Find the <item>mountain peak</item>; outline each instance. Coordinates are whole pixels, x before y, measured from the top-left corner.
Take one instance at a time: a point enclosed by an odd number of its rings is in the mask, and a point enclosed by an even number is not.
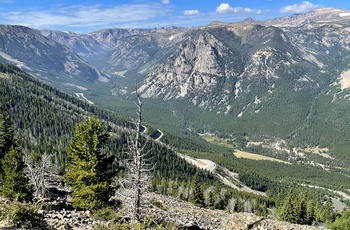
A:
[[[337,19],[344,16],[348,16],[350,15],[350,11],[338,9],[336,8],[322,8],[312,11],[311,11],[304,13],[294,14],[289,16],[285,16],[269,20],[264,21],[265,26],[266,25],[279,26],[287,26],[291,27],[296,26],[307,23],[320,21],[327,20]]]

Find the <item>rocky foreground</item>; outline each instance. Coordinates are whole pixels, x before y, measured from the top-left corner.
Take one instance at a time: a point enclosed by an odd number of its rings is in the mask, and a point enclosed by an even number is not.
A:
[[[162,196],[157,194],[150,194],[150,198],[154,201],[158,201],[158,207],[150,207],[147,212],[147,216],[156,220],[166,220],[176,223],[179,227],[179,229],[199,229],[218,230],[235,229],[239,230],[243,229],[262,230],[307,230],[326,229],[325,227],[317,226],[309,226],[292,224],[263,218],[250,213],[230,213],[220,210],[213,210],[201,208],[193,205],[193,204],[169,197]],[[50,211],[41,211],[44,216],[47,223],[55,229],[92,229],[98,222],[92,219],[92,212],[86,211],[64,210]]]
[[[172,197],[168,197],[153,193],[149,193],[146,199],[150,201],[146,210],[145,215],[151,219],[176,223],[179,229],[231,230],[251,229],[254,230],[306,230],[327,229],[323,226],[309,226],[292,224],[273,220],[260,217],[250,213],[231,213],[221,210],[213,210],[201,208],[196,206],[191,203],[180,200]],[[92,229],[101,223],[108,227],[108,223],[104,223],[93,219],[93,213],[89,211],[78,211],[73,209],[71,205],[70,188],[64,186],[63,179],[56,177],[50,184],[51,197],[44,200],[38,203],[44,204],[39,208],[38,213],[45,221],[45,229],[56,229],[63,230],[74,229],[78,230],[83,229]],[[0,229],[15,229],[5,223],[0,220]],[[5,203],[9,201],[3,201],[0,203]]]
[[[243,229],[266,230],[302,230],[327,229],[324,227],[308,226],[298,225],[266,219],[263,218],[250,213],[230,213],[220,210],[211,210],[197,207],[190,203],[181,201],[170,197],[166,197],[155,194],[152,194],[153,198],[161,202],[164,206],[163,210],[151,209],[149,213],[154,213],[155,216],[161,216],[164,218],[175,222],[184,229],[220,229],[224,230],[229,229]]]

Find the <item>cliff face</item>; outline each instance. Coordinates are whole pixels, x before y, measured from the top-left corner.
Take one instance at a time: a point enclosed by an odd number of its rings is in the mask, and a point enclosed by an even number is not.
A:
[[[156,66],[140,88],[143,97],[162,98],[166,100],[172,99],[185,98],[195,106],[228,113],[232,102],[248,96],[251,103],[256,100],[251,90],[259,89],[259,97],[267,98],[279,84],[288,84],[295,87],[299,87],[299,81],[311,73],[315,73],[319,68],[316,56],[314,61],[308,59],[299,48],[295,45],[284,31],[275,27],[267,27],[259,25],[230,25],[223,27],[207,27],[186,32],[192,35],[190,39],[183,40],[181,43],[175,44],[176,48],[166,59],[163,64]],[[312,84],[304,83],[302,87],[312,87]],[[306,68],[311,72],[306,72]]]
[[[21,67],[34,74],[38,77],[50,81],[57,81],[57,79],[65,79],[74,78],[78,81],[88,81],[92,82],[97,81],[109,81],[108,76],[100,72],[94,67],[82,59],[67,47],[60,44],[42,35],[36,30],[21,26],[1,25],[0,28],[0,58],[1,62],[12,62]]]
[[[307,14],[302,18],[312,18],[316,22],[305,24],[301,24],[297,27],[281,27],[260,25],[255,22],[227,23],[214,23],[202,28],[189,29],[184,33],[177,35],[178,40],[157,48],[157,52],[164,49],[171,50],[161,63],[156,63],[149,68],[149,74],[141,88],[142,96],[146,98],[179,99],[184,99],[194,105],[219,112],[229,112],[231,107],[235,102],[245,100],[244,104],[239,105],[238,112],[243,110],[244,106],[250,107],[254,104],[259,104],[274,96],[274,92],[280,90],[291,90],[287,94],[310,89],[315,92],[334,90],[339,92],[339,87],[344,88],[343,80],[349,68],[349,60],[343,58],[350,54],[349,29],[346,25],[350,22],[350,17],[340,17],[338,11],[330,10],[322,13],[310,13],[313,17]],[[286,23],[292,19],[288,18],[281,21]],[[259,108],[255,105],[254,112]],[[333,16],[337,13],[338,17]]]
[[[40,33],[45,36],[59,43],[68,47],[73,51],[85,59],[89,60],[93,60],[101,57],[113,49],[113,48],[119,39],[137,34],[140,34],[151,30],[147,29],[115,29],[105,29],[97,31],[87,34],[79,34],[71,32],[58,31],[52,30],[41,30]]]

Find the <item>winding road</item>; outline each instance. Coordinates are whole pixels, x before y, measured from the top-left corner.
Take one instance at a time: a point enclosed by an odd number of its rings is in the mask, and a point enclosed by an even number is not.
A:
[[[240,181],[237,173],[232,172],[225,168],[221,166],[219,167],[223,170],[224,174],[222,175],[219,173],[214,171],[217,167],[216,163],[210,160],[206,159],[200,159],[188,156],[178,152],[176,152],[178,156],[184,159],[191,164],[201,169],[210,171],[211,172],[226,185],[238,190],[247,192],[263,196],[266,196],[266,193],[257,191],[252,189],[247,186],[246,186]],[[163,134],[159,129],[157,130],[161,135],[155,139],[154,140],[158,141],[163,135]]]
[[[214,172],[214,171],[216,168],[216,163],[210,160],[204,159],[198,159],[179,153],[177,153],[180,157],[184,159],[188,162],[194,165],[199,168],[210,171],[210,172]]]

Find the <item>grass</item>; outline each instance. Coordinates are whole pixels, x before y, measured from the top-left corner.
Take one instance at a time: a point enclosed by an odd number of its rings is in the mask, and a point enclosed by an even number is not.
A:
[[[304,149],[300,149],[306,153],[310,153],[319,155],[326,158],[333,159],[335,159],[328,154],[329,153],[329,149],[327,148],[320,148],[317,146],[312,148],[308,147]]]
[[[238,158],[242,158],[254,160],[262,160],[273,161],[287,164],[291,164],[288,162],[284,161],[274,158],[260,155],[256,154],[249,153],[244,151],[236,150],[235,150],[233,154]]]
[[[231,144],[227,143],[227,140],[222,138],[220,138],[213,134],[209,133],[203,133],[205,134],[200,134],[201,137],[205,140],[210,143],[216,144],[229,148],[233,148],[235,147]]]

